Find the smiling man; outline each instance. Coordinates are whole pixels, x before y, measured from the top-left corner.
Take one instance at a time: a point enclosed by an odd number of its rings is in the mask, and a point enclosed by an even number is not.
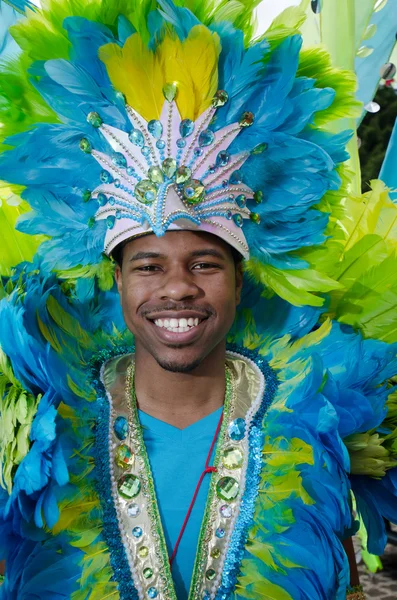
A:
[[[302,50],[298,29],[304,17],[298,8],[286,12],[268,33],[268,39],[252,39],[253,2],[145,0],[72,2],[48,0],[42,9],[30,10],[13,31],[21,47],[21,61],[5,66],[0,79],[0,136],[8,136],[1,147],[0,175],[33,209],[19,220],[23,233],[43,234],[34,261],[17,264],[2,280],[0,307],[1,428],[0,559],[6,559],[6,576],[0,591],[1,600],[362,600],[349,540],[358,527],[352,512],[353,500],[368,531],[368,550],[381,554],[386,541],[383,517],[396,522],[395,386],[389,381],[397,374],[396,351],[390,330],[392,287],[383,288],[386,264],[394,264],[395,239],[381,224],[395,221],[396,209],[380,185],[359,203],[346,197],[346,134],[333,134],[333,120],[356,106],[351,74],[334,70],[324,50]],[[361,290],[376,278],[375,296]],[[370,211],[371,219],[364,219],[358,208]]]

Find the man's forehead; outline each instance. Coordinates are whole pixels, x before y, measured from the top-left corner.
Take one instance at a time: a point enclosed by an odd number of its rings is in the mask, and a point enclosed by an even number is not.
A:
[[[177,253],[186,254],[191,254],[198,250],[213,249],[222,254],[227,254],[231,253],[231,248],[222,240],[216,236],[205,232],[181,231],[167,231],[163,236],[159,237],[153,234],[149,234],[132,239],[125,245],[124,249],[125,253],[132,254],[138,252],[152,252],[167,256]]]

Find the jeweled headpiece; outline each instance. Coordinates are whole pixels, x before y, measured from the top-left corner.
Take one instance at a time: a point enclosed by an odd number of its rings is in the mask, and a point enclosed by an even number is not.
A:
[[[95,218],[106,219],[107,229],[104,251],[108,254],[120,243],[129,238],[151,232],[161,237],[168,229],[197,230],[204,231],[218,235],[248,259],[248,246],[242,231],[243,219],[255,215],[246,208],[246,197],[253,198],[254,191],[242,183],[239,169],[249,157],[249,152],[230,154],[227,150],[242,128],[251,125],[253,121],[253,114],[245,111],[239,121],[213,132],[208,126],[216,116],[217,108],[224,106],[229,98],[225,91],[219,90],[213,98],[212,104],[195,122],[190,119],[181,119],[174,97],[177,92],[177,85],[173,83],[165,86],[164,93],[166,99],[159,119],[153,119],[148,122],[130,106],[126,106],[132,130],[128,133],[104,123],[97,112],[90,112],[87,119],[93,126],[98,128],[113,150],[113,154],[107,155],[92,148],[90,142],[84,137],[79,144],[84,152],[91,153],[104,170],[100,173],[101,184],[91,193],[100,206]]]

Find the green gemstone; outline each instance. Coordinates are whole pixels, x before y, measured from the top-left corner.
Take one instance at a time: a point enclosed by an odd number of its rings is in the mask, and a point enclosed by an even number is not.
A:
[[[218,559],[220,557],[221,553],[219,549],[220,548],[214,547],[211,552],[211,557],[215,559]]]
[[[268,147],[268,144],[266,143],[262,143],[258,145],[251,151],[252,156],[253,155],[255,155],[263,153]]]
[[[260,190],[259,190],[254,193],[254,199],[257,204],[260,204],[262,202],[263,198],[263,192]]]
[[[176,174],[176,183],[179,184],[186,183],[191,177],[192,173],[190,168],[185,166],[182,166],[177,169]]]
[[[90,229],[94,227],[95,223],[95,216],[94,218],[93,216],[89,218],[88,222],[88,226]]]
[[[168,158],[163,161],[162,166],[162,170],[167,179],[171,179],[175,174],[177,168],[177,164],[175,159],[171,158]]]
[[[144,558],[146,558],[147,557],[149,553],[149,549],[145,546],[143,546],[139,548],[138,553],[139,557]]]
[[[141,180],[135,187],[135,195],[139,201],[144,204],[149,205],[153,203],[156,198],[157,192],[156,186],[152,182],[148,180]]]
[[[87,122],[93,126],[93,127],[98,128],[102,125],[103,122],[101,117],[100,116],[97,112],[90,112],[87,116]]]
[[[175,98],[177,93],[177,82],[169,82],[171,83],[166,83],[163,88],[163,94],[166,99],[168,102],[172,102]]]
[[[218,90],[212,100],[212,105],[214,108],[218,108],[223,106],[227,103],[228,99],[228,95],[226,91],[224,90]]]
[[[118,467],[124,470],[128,470],[133,466],[135,458],[134,454],[129,446],[125,444],[121,444],[117,449],[115,455],[115,462]]]
[[[260,224],[261,220],[260,215],[257,213],[251,212],[250,215],[250,220],[256,224]]]
[[[245,111],[242,115],[239,121],[240,128],[241,127],[248,127],[252,125],[254,121],[254,114],[251,112]]]
[[[221,499],[229,502],[233,500],[238,496],[239,492],[239,484],[236,479],[227,476],[222,478],[217,482],[216,489],[217,496]]]
[[[213,569],[208,569],[206,572],[206,579],[210,581],[212,581],[216,576],[216,571]]]
[[[91,191],[89,190],[85,190],[82,195],[83,202],[88,202],[91,198]]]
[[[155,166],[153,166],[149,168],[148,173],[149,178],[152,182],[156,184],[156,183],[160,184],[164,182],[164,176],[162,171],[159,167]]]
[[[236,469],[241,467],[243,463],[244,457],[243,453],[239,448],[232,446],[229,447],[224,450],[222,462],[224,466],[228,469]]]
[[[153,570],[150,568],[148,567],[143,570],[143,577],[146,579],[150,579],[153,575]]]
[[[135,497],[139,494],[141,486],[141,482],[137,476],[132,474],[127,474],[121,477],[120,477],[117,483],[118,491],[121,497],[127,499],[127,500]]]
[[[92,150],[92,148],[91,144],[88,139],[84,138],[83,137],[80,141],[79,146],[81,150],[85,153],[90,154]]]
[[[199,203],[203,199],[205,192],[205,188],[202,182],[196,179],[193,179],[184,185],[184,197],[187,203],[194,205]]]

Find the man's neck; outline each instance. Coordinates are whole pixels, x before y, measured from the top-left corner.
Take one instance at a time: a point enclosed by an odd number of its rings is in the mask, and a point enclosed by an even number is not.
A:
[[[225,390],[225,346],[216,348],[199,366],[189,373],[181,373],[168,371],[162,368],[151,355],[136,348],[135,390],[139,409],[148,414],[180,429],[185,428],[215,411],[223,405]]]

